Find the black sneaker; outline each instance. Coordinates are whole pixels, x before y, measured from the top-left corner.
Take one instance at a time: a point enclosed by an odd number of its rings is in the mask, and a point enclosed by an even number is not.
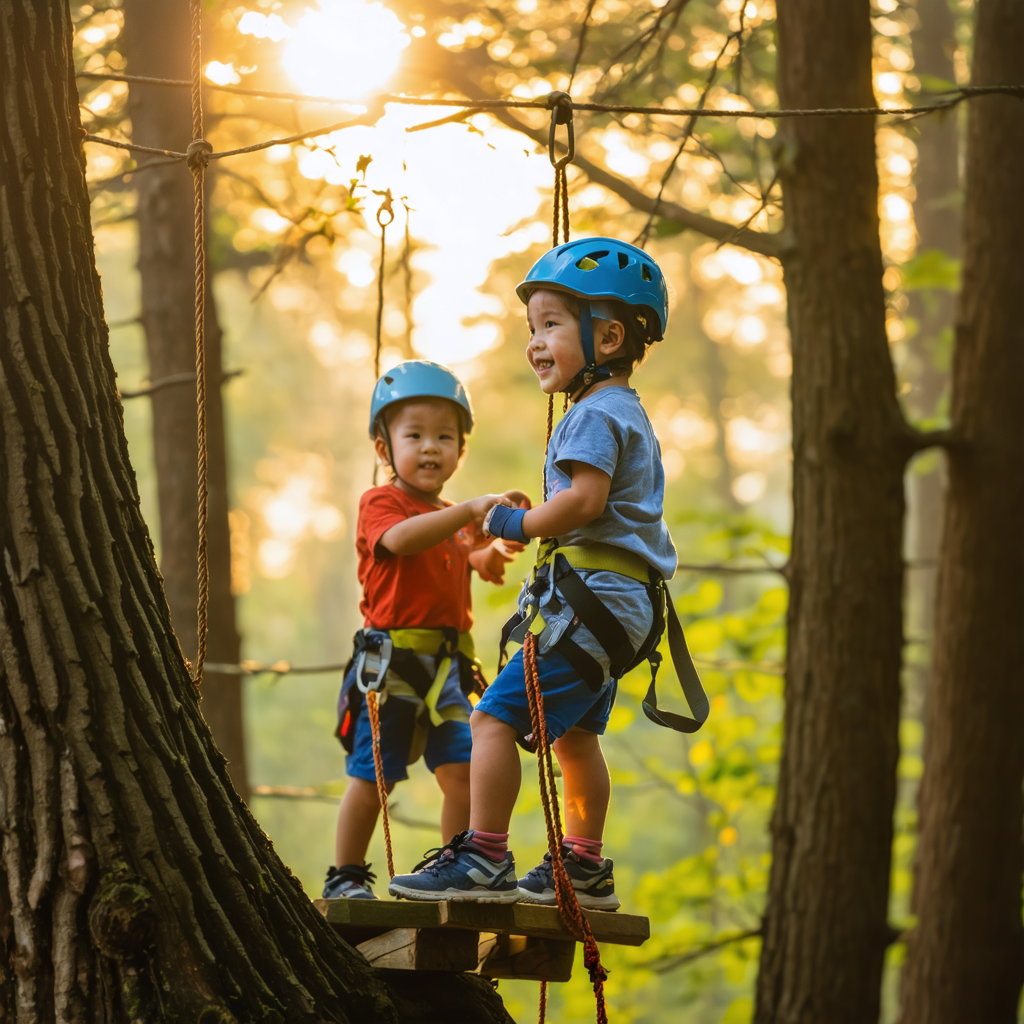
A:
[[[376,876],[370,869],[372,865],[365,863],[361,865],[350,864],[339,867],[332,866],[328,869],[323,892],[323,898],[328,899],[344,898],[349,899],[378,899],[373,893],[370,885],[376,881]]]
[[[580,906],[585,909],[612,911],[619,909],[620,903],[614,892],[613,862],[606,858],[598,865],[578,856],[567,846],[562,847],[563,862],[577,896]],[[546,852],[542,863],[519,880],[519,902],[552,905],[557,903],[551,854]]]

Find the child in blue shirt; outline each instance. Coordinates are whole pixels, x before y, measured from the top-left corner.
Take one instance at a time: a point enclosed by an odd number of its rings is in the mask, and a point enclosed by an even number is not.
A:
[[[662,339],[667,320],[667,288],[661,270],[644,251],[609,238],[589,238],[555,248],[539,260],[516,292],[527,305],[530,334],[527,357],[545,395],[565,391],[573,404],[552,435],[545,464],[545,502],[532,509],[492,508],[484,527],[492,534],[522,543],[532,537],[545,538],[536,572],[520,598],[521,625],[511,638],[522,640],[528,627],[537,635],[537,661],[548,730],[563,774],[565,814],[564,862],[583,908],[617,909],[611,861],[602,856],[602,836],[610,795],[609,773],[599,744],[615,698],[617,678],[655,642],[662,622],[660,581],[674,575],[677,556],[662,513],[664,480],[660,449],[649,419],[628,381],[652,342]],[[550,856],[519,881],[508,845],[508,826],[522,779],[516,739],[532,732],[521,650],[502,671],[473,711],[470,828],[412,874],[396,876],[389,889],[392,895],[425,900],[452,899],[494,902],[556,903]]]

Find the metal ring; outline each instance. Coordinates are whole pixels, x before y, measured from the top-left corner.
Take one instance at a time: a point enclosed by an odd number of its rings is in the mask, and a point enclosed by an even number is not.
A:
[[[382,207],[377,212],[376,218],[379,226],[385,228],[391,224],[396,216],[393,210],[382,205]],[[386,221],[382,220],[382,213],[388,213],[390,218]]]
[[[552,91],[546,98],[547,105],[552,112],[549,133],[549,160],[554,168],[561,169],[573,161],[575,153],[575,139],[573,119],[573,106],[571,97],[568,93],[560,91]],[[555,152],[556,129],[558,124],[565,124],[567,128],[567,152],[565,156],[557,159]]]

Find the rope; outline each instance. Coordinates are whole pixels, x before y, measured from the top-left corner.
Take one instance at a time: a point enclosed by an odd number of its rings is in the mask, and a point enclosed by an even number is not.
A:
[[[213,148],[203,137],[202,81],[201,74],[201,38],[202,0],[190,0],[191,18],[191,89],[193,138],[187,150],[186,159],[193,176],[194,190],[195,305],[197,432],[198,564],[197,647],[194,686],[199,687],[202,681],[208,639],[209,570],[207,530],[208,516],[208,471],[206,361],[205,342],[205,293],[206,289],[204,189],[205,168]]]
[[[379,268],[377,278],[377,295],[376,336],[374,356],[374,381],[379,380],[382,343],[382,322],[384,306],[384,285],[386,250],[386,229],[394,219],[393,200],[390,188],[382,192],[375,191],[375,194],[385,196],[376,215],[377,222],[381,230]],[[377,486],[379,466],[375,459],[373,468],[372,485]],[[388,214],[388,220],[383,219],[384,214]]]
[[[380,725],[377,692],[371,690],[366,695],[366,699],[372,735],[372,745],[377,789],[382,812],[382,818],[387,864],[389,875],[392,880],[395,876],[388,810],[388,796],[383,771],[383,764],[380,746]]]
[[[564,925],[576,939],[584,943],[584,963],[589,972],[595,995],[597,1024],[608,1024],[603,988],[607,974],[601,963],[598,948],[588,921],[584,915],[562,859],[563,832],[551,750],[549,742],[536,658],[536,636],[528,631],[524,644],[525,679],[533,734],[537,750],[539,785],[553,870],[557,905]],[[552,246],[559,245],[560,227],[563,243],[569,242],[568,186],[566,168],[573,158],[575,145],[571,99],[565,93],[555,94],[550,104],[552,110],[549,140],[549,155],[554,171],[552,227]],[[568,153],[560,158],[554,158],[556,124],[566,124],[568,128]],[[545,464],[553,428],[554,395],[548,395],[545,449]],[[547,981],[541,981],[537,1024],[545,1024],[547,1004]],[[548,497],[544,475],[544,498]]]
[[[983,86],[962,86],[941,94],[947,97],[934,104],[891,108],[877,107],[728,110],[715,108],[644,106],[597,103],[575,103],[574,108],[580,111],[679,117],[727,117],[779,118],[813,116],[914,116],[945,110],[973,97],[993,94],[1024,95],[1024,84]],[[372,97],[366,104],[382,103],[427,106],[444,106],[483,110],[499,108],[544,109],[548,107],[546,99],[456,98],[422,97],[383,93]],[[351,99],[218,85],[204,81],[204,89],[262,98],[351,106]],[[175,87],[190,87],[189,81],[96,72],[78,72],[77,77],[82,78]],[[89,136],[91,141],[111,142],[100,137]],[[309,134],[323,134],[325,129],[318,129]],[[228,154],[212,154],[215,159]]]
[[[604,982],[607,977],[592,930],[581,908],[562,858],[563,832],[551,751],[549,742],[536,658],[536,636],[528,631],[524,645],[525,676],[533,736],[537,747],[539,786],[545,817],[549,852],[551,856],[557,905],[564,925],[573,936],[584,944],[584,964],[589,972],[595,995],[597,1024],[608,1024],[604,995]],[[543,1024],[546,1005],[546,990],[542,983],[539,1024]]]

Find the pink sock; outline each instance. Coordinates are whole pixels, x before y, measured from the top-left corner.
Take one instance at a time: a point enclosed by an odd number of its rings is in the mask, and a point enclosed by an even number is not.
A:
[[[568,846],[577,856],[594,864],[601,864],[603,860],[602,851],[603,841],[578,837],[564,836],[563,845]]]
[[[508,843],[509,833],[491,833],[478,830],[473,830],[470,834],[470,843],[472,847],[492,861],[499,862],[503,860],[508,850]]]

